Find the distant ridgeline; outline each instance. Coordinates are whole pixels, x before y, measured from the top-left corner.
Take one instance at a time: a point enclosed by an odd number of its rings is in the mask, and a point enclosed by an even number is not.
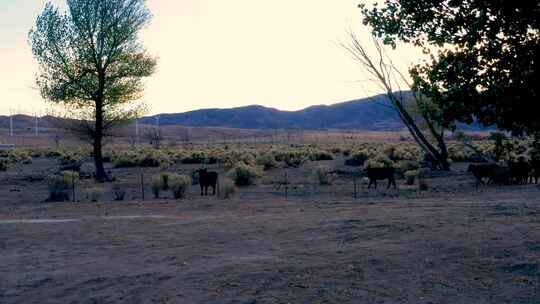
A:
[[[379,95],[374,97],[340,103],[328,106],[323,105],[310,107],[297,111],[282,111],[257,105],[227,109],[206,109],[174,114],[160,114],[159,121],[161,125],[179,125],[195,127],[218,127],[252,129],[349,129],[376,131],[396,131],[403,130],[404,126],[398,116],[390,106],[386,95]],[[460,125],[461,130],[484,130],[481,125]],[[156,124],[155,116],[142,118],[142,124]]]
[[[306,130],[343,129],[377,131],[397,131],[404,130],[404,126],[395,112],[390,106],[388,99],[385,95],[379,95],[374,97],[340,103],[328,106],[314,106],[298,111],[282,111],[257,105],[227,109],[206,109],[174,114],[161,114],[159,120],[161,125],[178,125],[194,127],[216,127],[250,129],[302,129]],[[34,127],[34,117],[25,115],[15,115],[13,119],[14,128],[18,130],[30,129]],[[460,130],[488,130],[477,124],[469,125],[459,125]],[[9,129],[9,116],[0,116],[0,129]],[[155,116],[142,118],[139,122],[143,124],[156,124]],[[46,119],[40,119],[41,128],[53,127]]]

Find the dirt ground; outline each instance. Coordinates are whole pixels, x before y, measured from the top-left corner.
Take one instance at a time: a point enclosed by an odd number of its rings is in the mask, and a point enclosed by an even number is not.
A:
[[[471,179],[460,170],[447,176],[434,176],[428,180],[430,190],[420,194],[415,187],[401,184],[399,191],[368,190],[361,184],[356,201],[351,196],[350,180],[340,180],[332,187],[291,186],[287,200],[272,181],[284,172],[277,171],[258,186],[242,189],[231,199],[201,198],[194,188],[186,200],[176,201],[169,199],[140,201],[136,185],[127,193],[130,201],[93,203],[82,199],[76,203],[41,203],[47,185],[31,176],[24,167],[17,167],[0,177],[0,303],[355,303],[540,303],[540,190],[537,185],[473,188]],[[118,171],[127,182],[136,180],[138,171]],[[290,173],[292,180],[305,175],[302,169]],[[39,159],[31,170],[40,170]]]

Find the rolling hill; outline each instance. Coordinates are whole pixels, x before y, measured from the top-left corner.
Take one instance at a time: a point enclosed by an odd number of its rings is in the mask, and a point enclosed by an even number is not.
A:
[[[282,129],[295,129],[312,130],[333,129],[379,131],[399,131],[404,130],[404,126],[395,112],[390,106],[388,99],[385,95],[380,95],[369,98],[349,101],[327,106],[323,105],[313,106],[297,111],[283,111],[258,105],[223,109],[203,109],[183,113],[159,114],[160,126],[170,126],[246,129],[257,130]],[[15,129],[32,129],[34,125],[34,118],[26,115],[15,115],[13,121]],[[476,123],[470,126],[459,124],[459,129],[472,131],[487,130]],[[156,123],[156,116],[144,117],[139,121],[141,124],[152,125]],[[9,117],[0,115],[0,129],[9,129]],[[41,119],[40,124],[41,128],[53,127],[46,119]]]
[[[328,106],[322,105],[309,107],[298,111],[283,111],[256,105],[226,109],[206,109],[174,114],[160,114],[160,125],[181,125],[195,127],[220,127],[250,129],[356,129],[386,131],[401,130],[403,125],[393,110],[389,108],[387,99],[383,94],[372,98],[345,102]],[[142,118],[142,123],[147,124],[154,124],[156,116]]]

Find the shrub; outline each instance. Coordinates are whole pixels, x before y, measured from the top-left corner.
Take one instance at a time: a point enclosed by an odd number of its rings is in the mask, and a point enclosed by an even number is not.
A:
[[[96,186],[88,190],[87,195],[91,202],[98,202],[102,199],[104,192],[103,188],[99,186]]]
[[[159,175],[152,177],[151,185],[151,189],[155,199],[158,199],[160,194],[161,190],[163,190],[163,180],[161,176]]]
[[[184,164],[213,164],[217,163],[217,159],[214,157],[210,157],[206,152],[202,151],[192,151],[190,155],[183,157],[181,161]]]
[[[420,165],[418,161],[412,161],[402,160],[404,161],[399,161],[397,164],[397,168],[403,172],[405,172],[419,169],[420,167]]]
[[[49,197],[47,200],[49,202],[61,202],[68,201],[69,197],[67,192],[70,187],[66,181],[66,177],[58,175],[54,175],[49,177],[47,183],[48,183]]]
[[[256,163],[256,159],[254,155],[249,151],[239,150],[233,150],[228,152],[222,156],[223,163],[225,164],[225,167],[230,168],[234,167],[237,163],[243,163],[247,165],[255,165]]]
[[[7,171],[8,167],[8,161],[5,159],[0,159],[0,172],[4,172]]]
[[[226,199],[230,198],[236,191],[236,189],[234,181],[229,178],[225,177],[219,181],[219,186],[218,184],[219,190],[219,194],[221,198]]]
[[[394,167],[394,164],[392,160],[387,156],[383,154],[380,154],[373,158],[370,158],[365,165],[365,168],[389,168]]]
[[[312,179],[316,182],[317,182],[321,185],[328,185],[332,184],[332,176],[331,176],[329,168],[326,166],[319,166],[312,171]]]
[[[90,163],[84,163],[81,165],[80,172],[80,177],[83,178],[91,178],[95,176],[95,172],[96,172],[94,164]]]
[[[116,168],[126,168],[137,167],[138,165],[138,160],[137,156],[133,153],[122,153],[120,154],[116,154],[113,158],[113,163]]]
[[[251,166],[241,163],[239,163],[226,174],[234,181],[237,186],[247,186],[252,185],[256,182],[256,178],[260,176],[259,170],[255,167]]]
[[[296,154],[290,153],[292,154],[287,154],[283,159],[283,160],[288,167],[294,168],[298,168],[302,166],[306,161],[306,160],[302,155]]]
[[[256,162],[257,165],[262,167],[264,171],[277,167],[277,164],[273,155],[266,153],[257,157]]]
[[[161,187],[162,185],[162,190],[166,191],[169,190],[169,182],[170,174],[166,172],[162,172],[161,174],[160,172],[160,177],[162,182]]]
[[[60,175],[56,175],[48,177],[48,183],[49,197],[46,201],[53,202],[59,202],[68,201],[69,197],[68,193],[70,189],[72,189],[75,180],[79,179],[79,173],[72,171],[65,171]]]
[[[351,158],[346,160],[345,163],[346,166],[359,167],[363,166],[364,164],[369,158],[368,154],[363,151],[357,151],[351,155]]]
[[[31,156],[29,155],[28,155],[24,156],[24,157],[21,162],[23,163],[21,164],[28,165],[33,163],[33,160]]]
[[[112,191],[113,189],[114,200],[117,201],[123,201],[125,198],[126,192],[122,187],[118,185],[114,185]]]
[[[334,159],[334,155],[331,153],[327,151],[321,150],[312,150],[309,157],[311,161],[315,161],[332,160]]]
[[[429,187],[427,183],[424,179],[419,179],[418,184],[419,190],[422,191],[426,191],[430,188]]]
[[[75,181],[80,179],[80,176],[78,172],[74,171],[64,171],[63,173],[63,177],[66,184],[68,188],[72,188],[74,184]]]
[[[49,150],[45,155],[45,157],[50,158],[57,158],[63,156],[62,152],[55,150]]]
[[[418,157],[417,156],[420,152],[420,151],[417,147],[407,144],[400,144],[395,146],[394,145],[393,149],[387,149],[387,152],[392,152],[388,154],[387,154],[391,160],[395,161],[414,160]]]
[[[409,170],[411,171],[406,171],[404,174],[406,181],[407,185],[414,185],[415,180],[418,175],[418,171],[416,170]]]
[[[186,194],[189,190],[192,184],[192,182],[191,177],[190,177],[186,175],[181,175],[173,174],[175,175],[170,175],[169,180],[169,187],[172,192],[175,199],[180,199],[184,198]]]
[[[161,151],[155,150],[149,150],[144,153],[143,154],[139,161],[139,166],[144,167],[154,167],[167,166],[169,165],[171,161],[167,155]]]

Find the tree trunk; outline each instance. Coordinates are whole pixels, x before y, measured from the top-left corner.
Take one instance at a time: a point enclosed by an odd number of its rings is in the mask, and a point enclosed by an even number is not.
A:
[[[450,165],[448,162],[448,154],[443,137],[439,137],[437,133],[432,131],[433,135],[436,139],[441,150],[440,152],[431,144],[416,124],[414,120],[403,106],[398,98],[394,94],[392,91],[387,91],[387,95],[391,101],[402,120],[415,140],[420,146],[429,156],[435,162],[438,169],[446,171],[450,171]]]
[[[96,100],[95,101],[95,130],[93,138],[94,140],[94,159],[96,170],[96,182],[105,182],[109,179],[105,171],[104,166],[102,152],[102,144],[104,132],[104,120],[103,116],[104,106],[105,75],[104,70],[99,73],[99,87]]]
[[[96,111],[95,128],[93,147],[94,159],[96,171],[96,182],[105,182],[108,178],[104,168],[103,158],[102,151],[103,129],[103,116],[101,103],[96,102]]]

